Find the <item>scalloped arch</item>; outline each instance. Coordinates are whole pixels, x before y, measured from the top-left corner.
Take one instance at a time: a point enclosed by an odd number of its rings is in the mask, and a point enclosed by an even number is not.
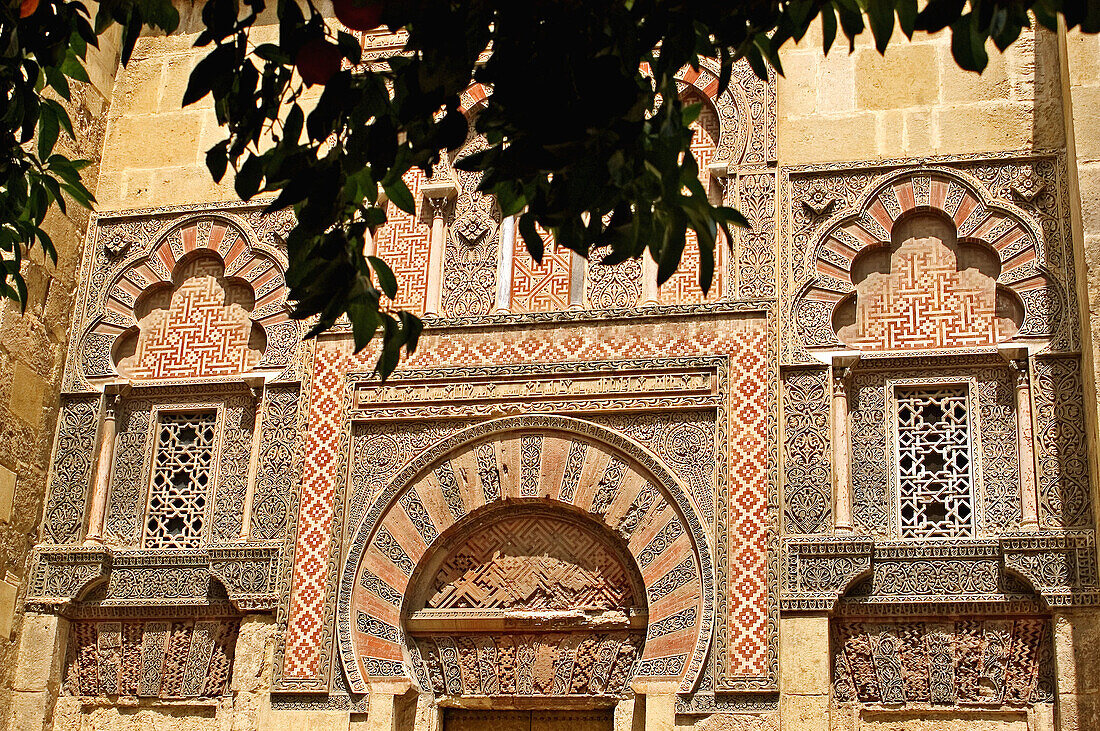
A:
[[[379,493],[356,528],[341,572],[337,605],[338,647],[351,689],[366,693],[370,682],[417,676],[409,670],[400,623],[414,567],[449,527],[480,508],[510,500],[535,502],[583,511],[623,537],[646,586],[651,624],[678,613],[693,618],[672,634],[648,638],[635,674],[636,679],[678,683],[682,691],[691,691],[698,679],[714,624],[714,568],[701,523],[679,481],[659,459],[635,441],[593,423],[566,417],[540,415],[506,417],[476,425],[440,441],[417,456]],[[378,633],[369,635],[355,627],[355,611],[363,611],[379,621],[373,624]]]
[[[249,314],[250,321],[264,329],[269,346],[257,368],[278,368],[286,365],[297,336],[297,325],[290,318],[286,301],[285,262],[281,254],[253,240],[248,224],[236,215],[203,213],[174,222],[158,234],[151,247],[134,253],[121,266],[97,296],[97,315],[82,336],[82,374],[86,379],[117,376],[109,357],[103,356],[118,336],[138,325],[134,308],[142,294],[154,288],[173,285],[173,271],[180,263],[204,252],[215,257],[225,266],[224,277],[247,285],[254,296],[254,304]]]
[[[812,275],[799,291],[796,318],[806,347],[831,349],[843,346],[830,326],[837,305],[855,290],[851,268],[857,257],[871,247],[889,245],[895,223],[919,211],[936,211],[945,215],[957,227],[958,239],[982,243],[995,253],[1002,269],[995,283],[1013,292],[1024,305],[1024,319],[1015,339],[1050,339],[1059,332],[1064,295],[1047,265],[1041,231],[1027,215],[1011,204],[988,197],[977,182],[960,172],[941,168],[897,171],[878,180],[853,206],[832,216],[822,227],[814,245],[805,252],[805,270]]]
[[[705,66],[700,66],[699,70],[687,66],[677,74],[677,79],[683,86],[681,94],[691,88],[710,102],[719,122],[719,137],[715,141],[714,162],[736,165],[744,161],[748,150],[750,137],[753,133],[748,98],[743,88],[733,80],[725,91],[718,93],[718,78],[714,72]]]

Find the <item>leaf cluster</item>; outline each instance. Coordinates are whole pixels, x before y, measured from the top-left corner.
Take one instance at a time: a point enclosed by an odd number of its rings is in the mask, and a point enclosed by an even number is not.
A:
[[[207,151],[206,163],[216,181],[233,171],[235,191],[243,199],[272,194],[271,209],[293,206],[298,223],[287,238],[290,264],[287,276],[295,317],[312,322],[311,336],[347,317],[358,349],[380,335],[377,370],[384,379],[397,365],[402,350],[414,350],[423,326],[417,317],[392,307],[399,283],[384,261],[364,254],[370,237],[385,223],[385,202],[412,213],[418,206],[403,179],[415,166],[430,172],[474,133],[485,139],[479,151],[456,160],[456,167],[480,175],[480,190],[495,196],[504,216],[514,216],[530,254],[540,261],[547,245],[539,231],[551,232],[555,244],[587,257],[599,249],[608,265],[649,253],[662,283],[676,271],[688,241],[696,240],[700,255],[699,285],[707,291],[713,278],[717,247],[732,241],[731,226],[747,225],[739,212],[711,199],[701,182],[689,130],[701,109],[682,100],[678,72],[712,57],[718,64],[720,89],[730,84],[734,64],[744,59],[761,78],[782,70],[779,50],[820,22],[825,53],[843,36],[852,50],[857,37],[868,30],[882,52],[896,35],[951,28],[953,56],[962,68],[978,71],[987,64],[987,41],[1004,50],[1034,21],[1053,30],[1061,15],[1068,27],[1100,32],[1098,4],[1071,0],[776,0],[719,3],[691,0],[337,0],[345,3],[382,2],[382,23],[405,38],[403,52],[386,59],[364,59],[360,39],[326,16],[311,0],[206,0],[197,46],[209,49],[192,73],[183,104],[210,98],[227,137]],[[111,22],[123,25],[122,59],[127,62],[143,23],[172,32],[180,20],[170,0],[106,0],[92,28],[79,1],[41,0],[50,13],[21,20],[11,5],[3,18],[5,113],[0,250],[17,253],[1,284],[18,280],[18,254],[38,241],[52,251],[37,224],[62,190],[88,206],[92,198],[79,182],[79,166],[51,152],[59,130],[71,128],[62,108],[39,93],[46,84],[62,97],[66,77],[81,80],[83,51]],[[493,90],[489,102],[471,122],[459,103],[462,92],[476,82]],[[37,131],[37,150],[24,147]],[[317,98],[306,79],[323,87]]]

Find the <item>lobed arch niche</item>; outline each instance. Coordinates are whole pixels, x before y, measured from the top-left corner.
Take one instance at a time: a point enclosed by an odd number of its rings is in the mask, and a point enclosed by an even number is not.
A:
[[[257,370],[281,370],[289,365],[297,343],[298,327],[290,317],[286,302],[285,263],[279,254],[249,240],[247,225],[228,215],[203,215],[176,222],[156,238],[151,247],[124,260],[99,296],[99,313],[80,339],[83,376],[90,380],[123,377],[136,381],[231,377]]]
[[[686,693],[696,684],[713,627],[714,570],[701,524],[676,478],[656,457],[630,439],[589,422],[562,416],[511,416],[476,425],[443,440],[413,459],[380,493],[357,526],[341,574],[337,608],[338,645],[350,688],[357,693],[401,677],[417,682],[424,691],[463,696],[529,695],[539,697],[621,695],[632,682],[676,683]],[[532,659],[542,670],[533,675],[514,670],[516,657]],[[523,624],[538,612],[548,625]],[[520,631],[501,632],[504,623],[517,623]]]
[[[897,172],[876,184],[853,208],[836,216],[823,228],[816,245],[803,254],[809,278],[802,287],[795,306],[795,318],[805,346],[818,350],[927,351],[996,346],[1008,342],[1042,348],[1061,333],[1064,308],[1063,290],[1047,265],[1041,232],[1020,210],[984,195],[977,184],[957,172],[939,169]]]

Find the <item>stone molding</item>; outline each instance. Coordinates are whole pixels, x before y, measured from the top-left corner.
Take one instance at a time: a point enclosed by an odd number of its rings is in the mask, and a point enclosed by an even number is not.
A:
[[[26,604],[40,611],[62,611],[77,602],[90,586],[105,579],[105,591],[96,597],[98,606],[145,607],[204,606],[218,600],[223,593],[238,611],[270,611],[277,603],[276,585],[279,545],[254,543],[247,546],[219,546],[193,550],[121,550],[94,546],[64,547],[44,546],[37,548],[32,559]]]
[[[905,614],[905,605],[934,603],[966,607],[976,602],[1026,602],[1038,594],[1045,608],[1100,605],[1100,593],[1095,566],[1095,542],[1091,533],[1020,533],[985,539],[918,541],[880,541],[867,537],[787,538],[783,544],[780,608],[785,611],[835,611],[842,596],[845,602],[879,606],[892,604]]]

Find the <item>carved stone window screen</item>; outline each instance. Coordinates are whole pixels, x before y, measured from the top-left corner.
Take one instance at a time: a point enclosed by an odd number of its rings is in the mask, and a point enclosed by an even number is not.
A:
[[[205,542],[217,476],[219,421],[219,408],[181,411],[158,411],[153,446],[154,450],[148,501],[146,509],[143,544],[144,548],[167,548],[190,549],[199,547]]]
[[[891,389],[891,425],[894,491],[900,537],[925,539],[967,537],[975,535],[977,505],[975,485],[979,483],[976,444],[970,383],[894,384]]]

